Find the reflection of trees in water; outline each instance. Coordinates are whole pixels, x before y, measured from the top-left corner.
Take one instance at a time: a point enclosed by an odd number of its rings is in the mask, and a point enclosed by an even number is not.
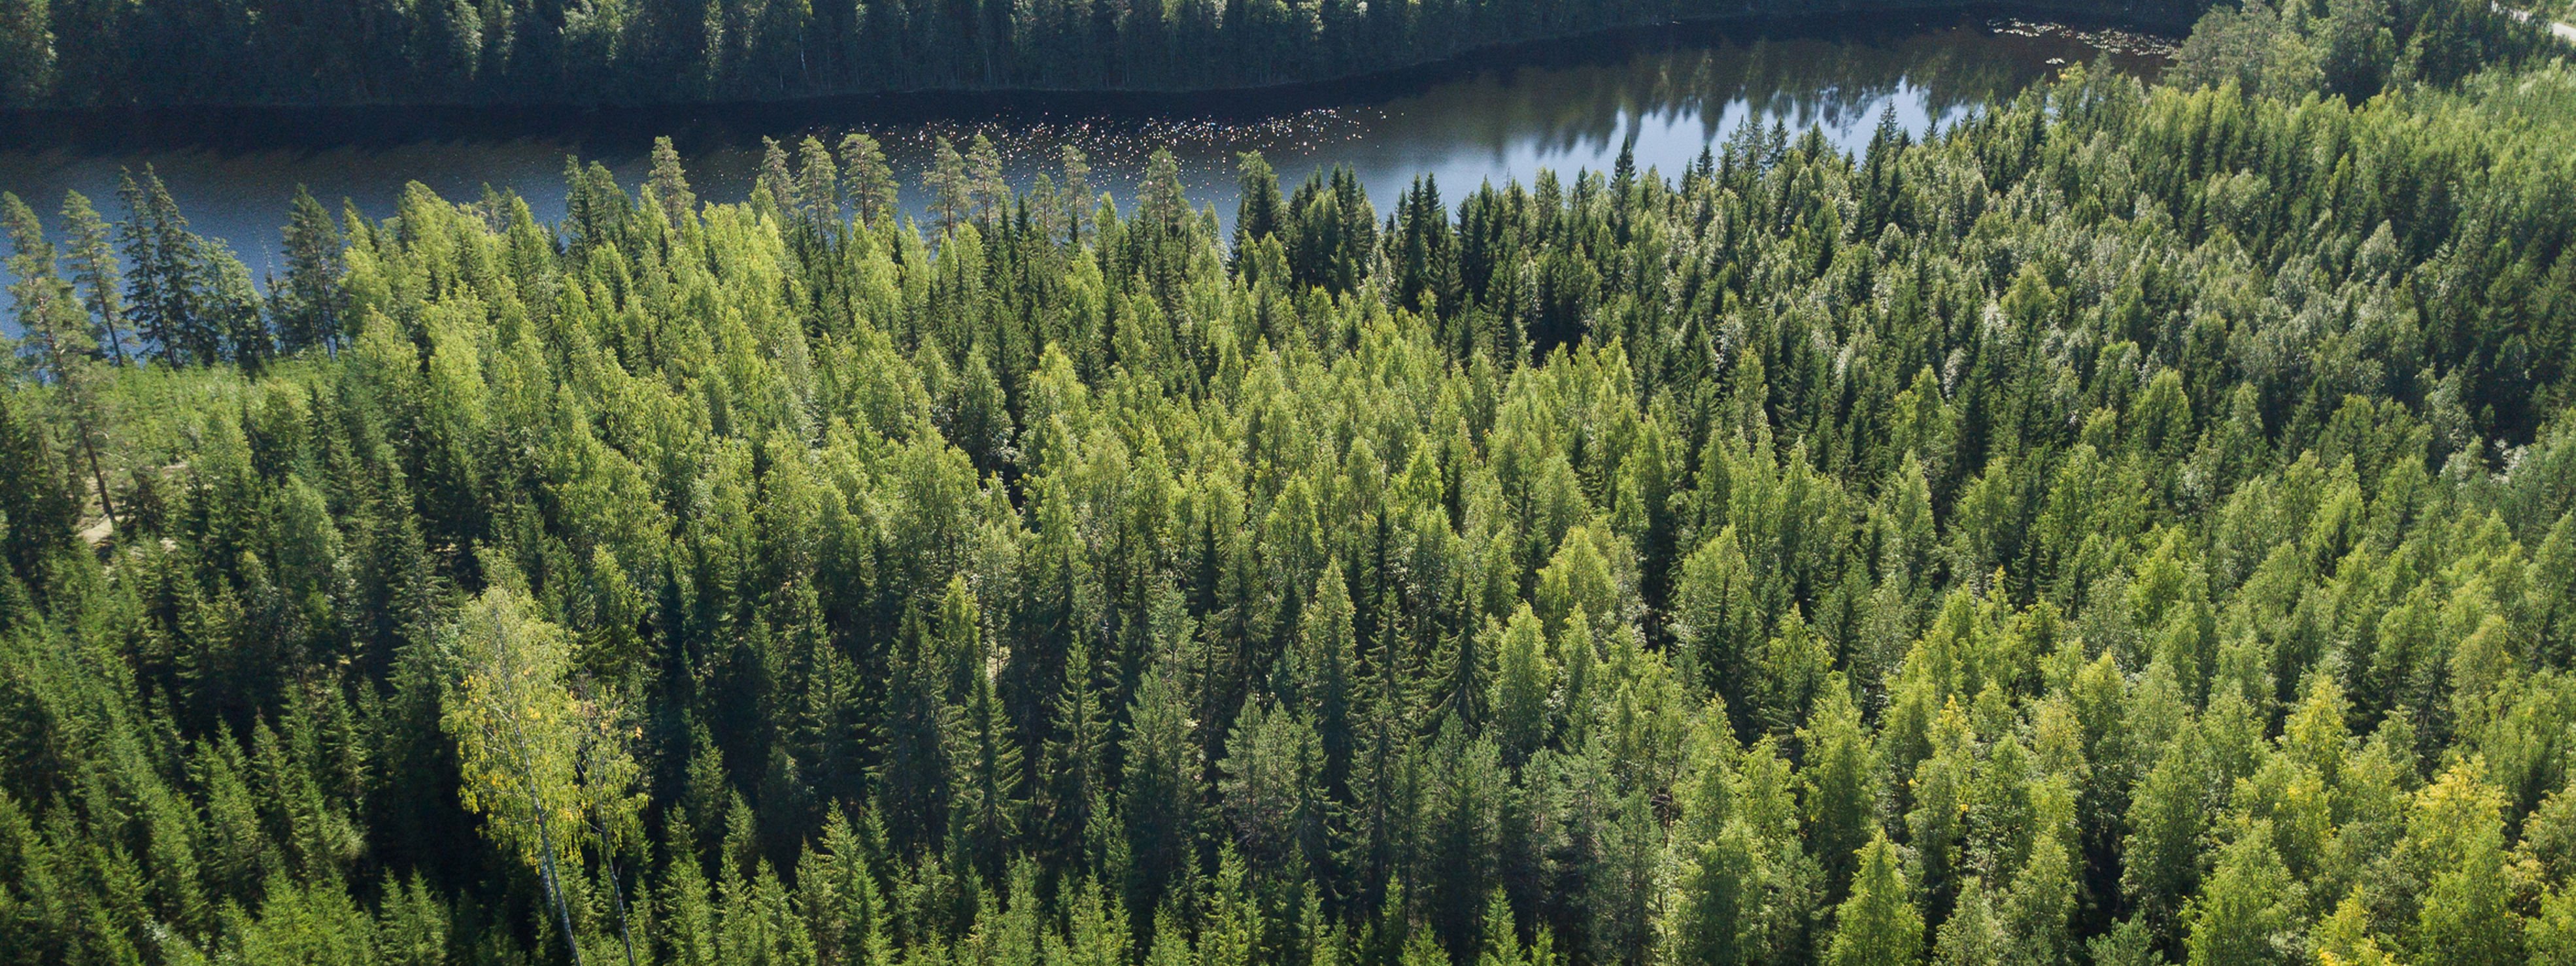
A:
[[[1643,51],[1614,64],[1506,69],[1429,91],[1401,107],[1397,121],[1408,140],[1473,144],[1498,152],[1528,144],[1543,154],[1597,153],[1615,147],[1630,119],[1700,120],[1705,138],[1717,138],[1730,115],[1781,119],[1796,130],[1817,124],[1835,130],[1870,124],[1889,97],[1904,93],[1935,118],[2013,93],[2052,70],[2049,59],[2090,59],[2092,51],[2066,38],[1993,36],[1964,28],[1875,41],[1838,41],[1814,38],[1757,39]]]
[[[1695,119],[1703,141],[1744,116],[1865,133],[1889,98],[1936,118],[2012,93],[2051,70],[2050,59],[2093,60],[2095,52],[2066,31],[1998,33],[1972,26],[1894,25],[1829,34],[1749,36],[1738,26],[1679,27],[1642,41],[1634,36],[1492,54],[1494,65],[1375,79],[1346,88],[1256,97],[1219,109],[1003,108],[976,98],[930,99],[896,110],[879,101],[749,105],[737,108],[584,112],[196,112],[139,123],[109,119],[0,133],[0,143],[51,145],[46,151],[0,149],[0,187],[57,200],[68,187],[111,198],[117,169],[154,164],[198,228],[262,264],[297,183],[328,199],[351,198],[369,215],[387,216],[405,181],[420,179],[448,197],[473,197],[484,184],[526,197],[541,218],[562,212],[564,155],[604,161],[630,187],[642,176],[652,136],[676,135],[693,183],[712,202],[748,197],[765,136],[793,145],[811,133],[834,143],[845,130],[869,130],[883,140],[915,214],[927,196],[918,186],[936,135],[963,145],[980,131],[995,140],[1016,188],[1055,171],[1059,147],[1070,143],[1089,153],[1094,187],[1130,199],[1150,152],[1172,149],[1193,200],[1231,215],[1236,152],[1262,150],[1288,181],[1337,162],[1373,167],[1396,187],[1415,172],[1439,169],[1472,175],[1477,154],[1499,159],[1523,152],[1585,164],[1604,163],[1633,125],[1685,132]]]
[[[979,132],[997,142],[1012,180],[1022,187],[1053,164],[1061,145],[1082,147],[1105,185],[1125,185],[1154,149],[1172,149],[1193,192],[1231,190],[1236,153],[1261,150],[1293,181],[1310,167],[1369,156],[1413,162],[1466,154],[1596,155],[1614,150],[1635,120],[1678,126],[1697,119],[1703,140],[1721,138],[1734,117],[1781,118],[1793,128],[1865,129],[1892,96],[1936,119],[2014,92],[2052,70],[2049,60],[2094,59],[2096,52],[2071,35],[2010,36],[1967,26],[1925,30],[1918,26],[1842,35],[1747,37],[1721,29],[1685,27],[1643,48],[1633,39],[1552,47],[1514,65],[1387,82],[1349,106],[1284,106],[1238,113],[1107,111],[1096,113],[996,113],[863,127],[878,135],[907,181],[928,160],[934,136],[962,144]]]

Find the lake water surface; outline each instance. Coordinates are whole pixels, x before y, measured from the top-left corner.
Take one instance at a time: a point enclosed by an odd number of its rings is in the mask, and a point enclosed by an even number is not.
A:
[[[1415,174],[1433,174],[1451,202],[1484,181],[1607,167],[1632,142],[1638,166],[1674,173],[1750,119],[1818,129],[1844,149],[1861,150],[1884,111],[1916,134],[2081,61],[2143,74],[2162,69],[2169,44],[2134,34],[1996,17],[1944,17],[1787,25],[1686,24],[1489,53],[1460,63],[1303,88],[1202,95],[911,95],[773,104],[610,110],[401,109],[188,111],[111,116],[0,116],[0,188],[22,195],[51,222],[65,190],[81,190],[111,219],[124,214],[114,195],[119,170],[154,166],[198,232],[227,241],[258,275],[273,266],[287,203],[299,183],[332,205],[346,197],[370,217],[385,217],[408,181],[420,181],[452,200],[473,200],[487,187],[524,196],[542,219],[561,215],[566,156],[604,162],[630,187],[642,177],[652,137],[674,136],[697,194],[713,202],[747,197],[765,136],[785,141],[864,130],[884,141],[916,212],[924,194],[915,187],[934,138],[987,134],[1003,149],[1008,175],[1019,187],[1054,169],[1059,146],[1074,143],[1090,155],[1093,183],[1128,203],[1145,158],[1158,147],[1174,151],[1194,200],[1232,218],[1236,153],[1260,150],[1290,186],[1321,166],[1351,164],[1383,214]]]

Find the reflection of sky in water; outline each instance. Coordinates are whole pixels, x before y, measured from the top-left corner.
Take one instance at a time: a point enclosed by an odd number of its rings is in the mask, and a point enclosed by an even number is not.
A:
[[[1568,177],[1578,170],[1608,171],[1631,138],[1636,166],[1676,176],[1706,149],[1713,148],[1744,124],[1757,118],[1767,126],[1775,115],[1742,99],[1714,105],[1641,109],[1623,104],[1600,117],[1597,123],[1544,136],[1499,137],[1483,142],[1428,143],[1397,140],[1364,143],[1321,162],[1351,163],[1380,207],[1387,206],[1418,172],[1433,175],[1442,187],[1442,198],[1453,202],[1487,180],[1499,186],[1514,178],[1526,183],[1544,168]],[[1933,107],[1922,88],[1909,85],[1870,99],[1855,109],[1832,108],[1819,112],[1786,112],[1778,116],[1795,132],[1816,125],[1834,144],[1854,152],[1864,150],[1883,109],[1893,105],[1899,125],[1919,133],[1934,119],[1946,125],[1968,114],[1968,106]]]
[[[1885,109],[1918,135],[1933,120],[1945,126],[2069,62],[2106,56],[2080,38],[2022,26],[1948,22],[1891,26],[1865,36],[1751,35],[1740,27],[1682,26],[1638,36],[1548,45],[1511,55],[1519,66],[1440,71],[1307,93],[1197,99],[1232,104],[1090,111],[975,108],[941,116],[942,106],[919,98],[907,106],[868,101],[508,116],[508,112],[382,110],[240,119],[212,115],[123,120],[67,132],[0,127],[0,188],[23,195],[52,225],[64,190],[80,189],[111,219],[124,213],[114,194],[118,169],[154,164],[198,232],[230,242],[256,275],[273,267],[286,204],[299,182],[330,204],[349,197],[370,217],[387,217],[406,183],[417,179],[451,200],[473,201],[486,186],[523,195],[541,219],[561,216],[566,154],[603,161],[631,188],[644,174],[651,137],[673,134],[700,197],[724,203],[747,198],[765,135],[791,142],[814,133],[833,143],[844,129],[870,130],[884,141],[916,213],[926,198],[916,186],[935,134],[963,142],[984,131],[1003,149],[1008,177],[1024,190],[1040,172],[1055,174],[1059,147],[1070,143],[1090,154],[1092,184],[1129,206],[1146,158],[1156,147],[1173,150],[1193,199],[1232,220],[1236,152],[1261,150],[1289,187],[1336,162],[1352,165],[1383,215],[1416,173],[1436,176],[1443,199],[1454,203],[1482,182],[1609,168],[1632,135],[1638,167],[1673,174],[1749,120],[1784,120],[1793,132],[1814,126],[1845,150],[1861,151]],[[2134,72],[2158,67],[2154,58],[2111,54],[2113,64]]]

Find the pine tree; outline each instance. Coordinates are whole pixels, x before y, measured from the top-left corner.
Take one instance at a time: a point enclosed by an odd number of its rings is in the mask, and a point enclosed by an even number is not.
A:
[[[934,139],[932,164],[921,176],[922,185],[931,196],[930,205],[938,238],[948,237],[974,210],[974,186],[969,176],[966,160],[946,137]]]
[[[13,310],[24,333],[21,352],[32,356],[56,390],[76,444],[86,461],[104,514],[113,528],[116,517],[99,451],[104,443],[104,420],[101,412],[89,326],[75,303],[73,286],[56,275],[55,253],[36,215],[15,195],[0,191],[0,230],[7,234],[14,254],[7,261]]]
[[[346,270],[343,254],[345,241],[329,213],[299,184],[283,234],[287,274],[270,285],[280,352],[293,354],[315,346],[335,354],[344,334],[346,310],[340,282]]]
[[[94,351],[85,322],[78,321],[74,291],[57,274],[55,249],[34,212],[14,194],[0,193],[0,231],[5,231],[13,252],[7,262],[14,313],[23,335],[21,349],[50,381],[58,383],[79,377],[71,371],[73,361]]]
[[[984,133],[978,132],[971,141],[964,158],[967,190],[976,218],[989,224],[1006,214],[1010,203],[1011,190],[1004,178],[998,149]]]
[[[1395,274],[1390,283],[1406,309],[1443,319],[1460,310],[1455,236],[1441,203],[1435,178],[1420,176],[1400,200],[1394,220],[1395,233],[1389,241],[1389,261]]]
[[[846,815],[834,809],[825,821],[822,839],[807,848],[797,867],[798,906],[811,932],[817,966],[888,966],[887,910],[870,861],[869,850]]]
[[[660,883],[654,891],[659,906],[656,917],[672,962],[692,966],[715,966],[721,954],[717,918],[704,868],[694,850],[683,849],[664,862]],[[677,842],[695,837],[684,821],[673,826],[670,837]]]
[[[809,136],[800,143],[798,172],[794,186],[794,206],[804,220],[819,227],[836,227],[840,220],[843,200],[840,172],[829,150],[819,138]]]
[[[125,328],[127,316],[116,253],[109,228],[86,197],[75,191],[67,192],[61,213],[69,247],[67,254],[72,271],[71,281],[78,287],[96,328],[97,341],[112,365],[127,365],[131,339]]]
[[[1443,728],[1453,723],[1470,734],[1482,734],[1490,723],[1494,673],[1494,653],[1505,628],[1489,618],[1480,629],[1464,611],[1467,605],[1462,596],[1459,613],[1452,624],[1455,629],[1440,638],[1438,649],[1429,656],[1430,677],[1426,720]]]
[[[1085,237],[1084,228],[1092,222],[1093,207],[1098,199],[1093,195],[1089,177],[1090,168],[1086,155],[1078,147],[1068,144],[1060,149],[1060,162],[1063,176],[1061,194],[1067,207],[1065,223],[1068,231],[1067,243],[1079,244]]]
[[[431,889],[423,876],[416,872],[406,879],[395,879],[389,872],[377,893],[383,897],[379,905],[374,944],[382,962],[390,966],[435,966],[446,961],[449,941],[453,931],[453,919],[447,903]]]
[[[1066,940],[1058,956],[1049,958],[1053,966],[1132,966],[1129,918],[1114,895],[1107,892],[1098,880],[1087,880],[1069,888]]]
[[[1675,660],[1687,683],[1699,693],[1713,692],[1721,696],[1745,723],[1750,723],[1759,704],[1752,686],[1762,679],[1755,673],[1761,656],[1761,619],[1752,595],[1753,576],[1733,526],[1720,531],[1684,561],[1674,589],[1675,609],[1672,630],[1679,653]]]
[[[755,177],[754,192],[754,205],[759,207],[765,198],[767,212],[782,217],[794,214],[797,198],[788,153],[774,138],[763,137],[761,162]]]
[[[900,211],[899,185],[877,141],[864,133],[849,133],[839,143],[840,162],[849,185],[849,194],[860,218],[870,226],[884,225]]]
[[[1350,781],[1349,841],[1337,863],[1353,875],[1358,886],[1354,898],[1364,902],[1381,899],[1397,864],[1400,838],[1405,834],[1413,783],[1413,698],[1408,689],[1410,646],[1399,635],[1392,590],[1379,603],[1380,624],[1370,647],[1365,674],[1353,708],[1357,725]]]
[[[1500,888],[1492,892],[1485,905],[1481,937],[1477,949],[1476,966],[1545,966],[1544,949],[1523,947],[1509,900]]]

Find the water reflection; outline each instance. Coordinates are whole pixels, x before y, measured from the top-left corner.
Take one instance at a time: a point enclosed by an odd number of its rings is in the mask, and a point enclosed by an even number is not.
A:
[[[228,240],[257,273],[273,262],[286,201],[299,183],[381,218],[412,179],[461,201],[488,187],[525,196],[542,218],[560,215],[565,156],[600,160],[630,184],[642,176],[652,136],[674,135],[699,195],[718,202],[747,197],[763,139],[864,130],[879,135],[907,183],[926,165],[933,138],[989,134],[1005,151],[1006,173],[1024,188],[1070,143],[1091,155],[1094,185],[1128,197],[1150,151],[1171,148],[1195,199],[1231,217],[1235,153],[1258,149],[1290,181],[1329,164],[1350,163],[1383,209],[1416,173],[1434,174],[1452,200],[1481,181],[1531,177],[1538,169],[1605,169],[1633,138],[1638,165],[1674,172],[1748,120],[1818,128],[1836,144],[1858,151],[1885,110],[1911,131],[1951,122],[2077,60],[2143,73],[2160,68],[2163,56],[2152,39],[2005,20],[1894,18],[1867,25],[1682,25],[1496,53],[1471,62],[1307,89],[1184,97],[897,97],[784,104],[602,111],[428,110],[174,112],[106,118],[0,117],[0,185],[49,213],[68,188],[85,192],[113,217],[117,171],[154,164],[199,232]]]

